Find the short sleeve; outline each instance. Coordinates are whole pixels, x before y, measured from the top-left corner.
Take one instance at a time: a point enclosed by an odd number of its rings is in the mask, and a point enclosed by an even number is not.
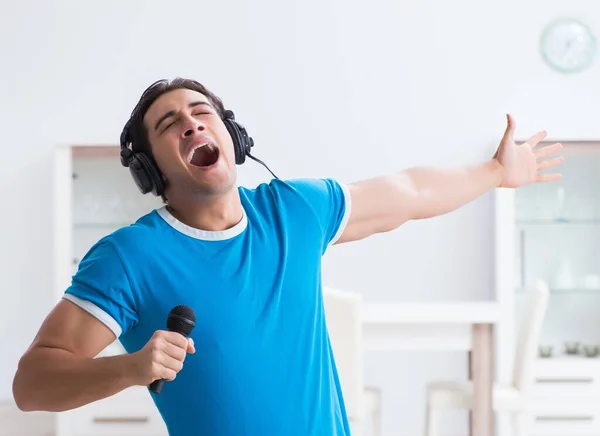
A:
[[[334,244],[341,236],[345,229],[350,217],[351,207],[351,198],[347,186],[332,179],[296,179],[289,182],[305,199],[307,203],[314,211],[322,231],[322,250],[324,253],[327,247]]]
[[[63,298],[72,302],[88,312],[109,327],[118,338],[137,324],[138,320],[134,295],[130,280],[120,256],[108,238],[104,238],[95,244],[86,254],[80,263],[78,270],[72,279],[72,284],[66,290]]]

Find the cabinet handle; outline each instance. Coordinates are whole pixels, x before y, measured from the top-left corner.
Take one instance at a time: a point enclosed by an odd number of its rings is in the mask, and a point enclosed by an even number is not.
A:
[[[534,419],[537,421],[592,421],[594,420],[594,416],[538,416]]]
[[[96,423],[135,423],[137,424],[142,423],[146,423],[149,421],[149,417],[94,417],[93,420]]]
[[[591,377],[582,377],[578,378],[575,377],[571,378],[536,378],[536,383],[544,384],[545,383],[593,383],[594,379]]]

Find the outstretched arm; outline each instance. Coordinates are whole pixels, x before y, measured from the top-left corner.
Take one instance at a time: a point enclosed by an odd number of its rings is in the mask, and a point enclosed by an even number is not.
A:
[[[562,156],[540,161],[559,151],[563,146],[559,143],[539,148],[535,147],[547,136],[545,131],[539,132],[522,144],[516,144],[514,140],[515,123],[511,116],[507,114],[507,127],[496,153],[489,161],[477,165],[453,169],[426,167],[413,167],[396,174],[369,179],[350,184],[349,189],[351,197],[351,215],[347,226],[338,243],[362,239],[374,234],[393,230],[409,220],[429,218],[445,214],[457,209],[496,187],[514,188],[533,183],[555,181],[561,178],[561,174],[540,174],[539,171],[555,167],[564,161]]]

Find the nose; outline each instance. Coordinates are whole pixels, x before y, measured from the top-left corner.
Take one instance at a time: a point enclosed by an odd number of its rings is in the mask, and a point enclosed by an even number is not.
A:
[[[186,138],[194,135],[199,131],[205,130],[205,125],[199,120],[190,117],[185,123],[182,133],[182,137]]]

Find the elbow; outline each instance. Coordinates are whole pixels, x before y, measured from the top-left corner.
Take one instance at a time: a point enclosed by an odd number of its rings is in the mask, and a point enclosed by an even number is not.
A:
[[[16,405],[19,410],[25,412],[34,411],[35,409],[33,406],[31,399],[33,396],[29,394],[25,388],[23,380],[24,376],[21,370],[18,370],[13,380],[12,391],[14,400]]]
[[[18,409],[24,412],[40,411],[42,410],[36,402],[36,394],[33,389],[34,383],[31,383],[33,376],[31,372],[27,367],[26,356],[24,356],[19,363],[18,368],[13,379],[12,390],[13,398]]]
[[[41,410],[34,407],[34,406],[23,397],[21,396],[14,395],[14,397],[15,403],[18,409],[22,412],[34,412],[39,411]]]

